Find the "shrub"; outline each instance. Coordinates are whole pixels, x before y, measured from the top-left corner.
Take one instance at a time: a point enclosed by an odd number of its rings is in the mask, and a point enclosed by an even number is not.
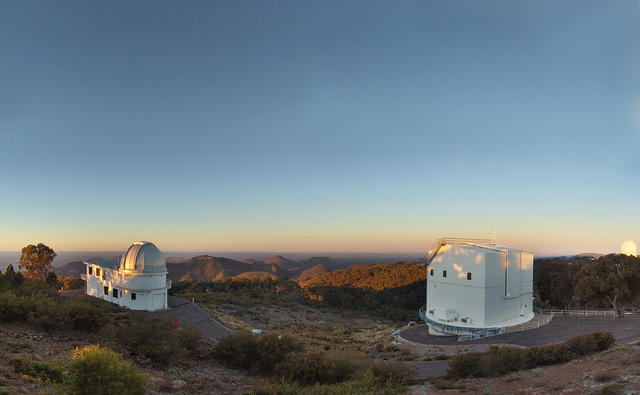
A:
[[[416,371],[416,367],[403,362],[395,361],[378,361],[371,364],[371,368],[370,370],[375,378],[380,382],[390,382],[403,384],[407,384],[414,376]]]
[[[259,358],[258,351],[258,337],[246,331],[239,331],[230,334],[221,339],[216,345],[214,349],[214,356],[218,359],[236,368],[250,369]]]
[[[200,342],[201,337],[201,333],[196,329],[187,328],[183,329],[176,329],[169,323],[160,319],[148,319],[137,317],[131,317],[126,325],[117,329],[116,338],[135,353],[150,358],[156,365],[170,365],[186,357],[188,350],[194,350]]]
[[[73,353],[70,369],[69,391],[73,394],[90,394],[94,395],[109,394],[143,394],[149,378],[132,364],[110,349],[97,346],[88,346],[81,349],[76,349]]]
[[[78,300],[74,300],[69,306],[66,313],[67,322],[70,323],[75,330],[84,330],[90,332],[96,332],[106,324],[107,320],[107,316],[103,310],[84,301]]]
[[[353,377],[355,373],[359,370],[360,366],[345,355],[341,355],[336,353],[320,352],[311,353],[295,352],[287,355],[286,358],[275,367],[275,373],[288,380],[309,384],[321,383],[322,384],[331,384],[340,382]]]
[[[289,353],[302,350],[302,346],[296,341],[286,336],[278,336],[274,334],[270,334],[262,336],[257,336],[245,331],[240,331],[226,336],[217,343],[214,349],[214,356],[218,359],[236,368],[251,370],[264,374],[271,374],[276,364],[283,361]]]
[[[393,395],[407,392],[407,388],[402,384],[389,381],[381,384],[373,375],[369,374],[357,379],[347,381],[335,384],[327,384],[304,387],[297,382],[288,382],[283,380],[279,385],[269,385],[261,388],[255,393],[259,395],[296,395],[300,394],[307,395],[337,395],[348,394],[371,395]]]
[[[43,381],[46,381],[54,383],[62,383],[64,380],[64,368],[61,363],[57,362],[50,363],[44,362],[32,362],[28,374],[31,376],[39,379]]]
[[[49,363],[33,361],[21,357],[17,357],[11,360],[11,363],[16,373],[27,375],[43,381],[55,383],[62,383],[64,380],[64,366],[58,361]]]
[[[595,352],[605,350],[615,343],[615,337],[609,332],[595,332],[588,334],[575,336],[562,343],[523,349],[508,347],[491,347],[489,351],[482,353],[475,352],[457,355],[451,359],[447,373],[447,377],[452,378],[497,376],[513,371],[566,362],[572,359]]]
[[[278,336],[274,334],[269,334],[258,338],[257,346],[258,358],[256,364],[258,371],[264,374],[271,374],[276,364],[281,363],[290,352],[302,351],[302,347],[298,342],[287,336]]]

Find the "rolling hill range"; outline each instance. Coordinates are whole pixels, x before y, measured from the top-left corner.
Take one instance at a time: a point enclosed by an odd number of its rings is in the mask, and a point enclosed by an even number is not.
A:
[[[215,257],[207,255],[202,255],[183,260],[167,260],[168,278],[175,282],[182,281],[217,281],[231,278],[236,279],[250,279],[254,280],[285,278],[296,279],[299,275],[303,282],[329,272],[329,267],[342,267],[344,263],[337,263],[326,257],[314,257],[306,260],[294,261],[279,255],[268,258],[263,261],[250,260],[242,261],[221,257]],[[83,261],[74,261],[55,267],[56,274],[65,277],[69,276],[78,277],[86,270]]]

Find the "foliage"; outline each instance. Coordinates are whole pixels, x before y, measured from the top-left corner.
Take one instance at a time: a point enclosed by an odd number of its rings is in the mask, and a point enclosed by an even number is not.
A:
[[[372,264],[363,264],[354,266],[344,269],[331,272],[315,278],[305,283],[306,287],[321,285],[338,287],[346,285],[357,288],[367,288],[378,291],[405,286],[425,279],[425,270],[422,264],[414,261],[401,261],[399,262],[391,262]]]
[[[537,292],[539,303],[551,307],[562,309],[570,309],[575,306],[577,302],[573,284],[576,274],[582,266],[593,262],[592,258],[588,257],[574,257],[570,259],[562,258],[545,258],[536,260],[534,266],[533,271],[534,287]]]
[[[376,377],[369,373],[357,379],[350,380],[335,384],[319,384],[306,387],[297,382],[289,382],[284,380],[280,383],[276,385],[268,385],[261,388],[255,393],[258,395],[295,395],[299,394],[306,395],[333,395],[346,394],[379,395],[391,395],[408,392],[404,384],[391,381],[380,382]]]
[[[415,372],[415,368],[402,362],[392,361],[379,361],[375,362],[365,359],[354,358],[352,354],[333,352],[317,352],[311,353],[295,352],[287,355],[285,359],[275,367],[274,372],[277,376],[286,380],[298,382],[305,384],[333,384],[342,382],[346,380],[373,377],[378,384],[388,383],[392,382],[404,385],[408,382]]]
[[[318,285],[310,288],[309,292],[326,305],[336,308],[363,311],[381,317],[397,321],[405,321],[415,319],[419,308],[424,302],[425,279],[407,286],[379,291],[371,289],[356,288],[349,285],[336,286]]]
[[[89,394],[93,395],[108,394],[143,394],[149,378],[131,363],[110,349],[97,346],[88,346],[81,349],[76,349],[73,353],[70,369],[69,392],[76,394]]]
[[[615,337],[609,332],[595,332],[588,334],[575,336],[561,343],[524,349],[511,347],[502,347],[492,346],[488,352],[473,352],[454,356],[450,361],[446,376],[450,378],[481,377],[498,376],[513,371],[536,368],[535,367],[567,362],[573,359],[595,352],[606,350],[615,343]]]
[[[297,381],[306,384],[313,384],[317,383],[330,384],[341,382],[349,378],[353,378],[354,374],[360,369],[357,363],[347,356],[343,354],[324,352],[305,353],[305,352],[290,353],[285,359],[275,367],[275,371],[279,376],[288,380]]]
[[[99,330],[107,323],[107,317],[104,311],[94,305],[94,301],[80,298],[68,298],[62,299],[53,288],[43,286],[39,281],[29,280],[16,281],[20,273],[11,274],[8,270],[4,275],[0,275],[0,287],[4,291],[0,293],[0,321],[5,322],[23,321],[42,328],[48,331],[58,329],[69,328],[91,332]]]
[[[49,272],[53,270],[51,263],[57,254],[49,247],[42,243],[35,245],[30,244],[22,249],[22,253],[19,262],[20,269],[25,269],[27,278],[38,280],[45,281]]]
[[[57,277],[54,271],[52,270],[48,272],[46,276],[45,281],[49,286],[53,288],[57,288],[57,284],[58,282]]]
[[[631,303],[640,293],[640,258],[622,254],[609,254],[590,264],[583,266],[577,274],[575,280],[575,292],[587,304],[592,304],[606,299],[618,316],[623,316],[625,306]]]
[[[168,322],[158,318],[152,319],[148,319],[137,316],[131,316],[126,325],[119,327],[116,333],[116,337],[120,343],[126,346],[133,352],[151,359],[156,365],[169,365],[181,360],[187,356],[188,351],[197,349],[201,339],[201,334],[198,330],[189,328],[181,329],[176,329]]]
[[[286,336],[278,336],[274,334],[269,334],[261,336],[255,335],[248,332],[239,331],[223,337],[216,345],[214,349],[214,356],[218,359],[234,367],[258,372],[262,374],[271,374],[276,364],[284,360],[289,353],[302,350],[302,346],[292,339]]]
[[[50,363],[46,362],[31,361],[18,357],[11,360],[11,365],[12,363],[15,372],[18,373],[27,375],[42,381],[54,383],[62,383],[64,380],[64,367],[60,361],[55,361]]]

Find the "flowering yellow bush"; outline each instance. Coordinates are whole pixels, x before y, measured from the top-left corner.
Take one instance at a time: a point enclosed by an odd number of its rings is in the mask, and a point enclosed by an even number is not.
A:
[[[71,376],[69,382],[69,389],[72,394],[90,394],[94,395],[109,394],[143,394],[148,380],[148,377],[131,363],[110,349],[96,345],[92,345],[81,348],[77,348],[72,351],[72,361],[70,367]]]

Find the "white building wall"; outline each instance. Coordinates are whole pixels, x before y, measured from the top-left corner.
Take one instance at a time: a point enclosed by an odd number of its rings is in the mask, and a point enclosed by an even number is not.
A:
[[[484,322],[485,289],[484,260],[484,254],[469,247],[457,247],[445,246],[444,250],[435,258],[427,270],[427,312],[433,311],[435,316],[439,310],[451,310],[457,316],[457,320],[449,321],[449,325],[465,325],[460,319],[467,317],[467,326],[482,326]],[[467,280],[467,273],[471,273],[471,280]],[[430,269],[434,269],[434,276],[430,274]],[[443,277],[443,271],[447,271],[447,277]]]
[[[168,288],[165,274],[125,274],[119,271],[104,268],[89,262],[86,268],[86,294],[92,296],[135,310],[159,310],[167,308],[167,294]],[[118,290],[118,296],[114,298],[113,293],[114,288]],[[100,276],[96,276],[96,269],[100,269]],[[104,286],[108,287],[108,294],[104,293]],[[92,275],[89,274],[89,267],[92,267]],[[135,292],[136,300],[131,298]]]
[[[431,263],[427,270],[427,316],[435,321],[460,327],[487,328],[513,325],[533,319],[532,304],[532,280],[533,254],[509,249],[498,250],[476,246],[446,245]],[[460,319],[464,317],[472,318],[469,322],[463,323]],[[472,279],[468,281],[466,275],[469,271],[472,275]],[[443,269],[447,271],[447,278],[442,277]],[[453,315],[457,316],[457,320],[450,320]],[[447,320],[442,319],[447,311]],[[429,274],[432,268],[435,275]]]

